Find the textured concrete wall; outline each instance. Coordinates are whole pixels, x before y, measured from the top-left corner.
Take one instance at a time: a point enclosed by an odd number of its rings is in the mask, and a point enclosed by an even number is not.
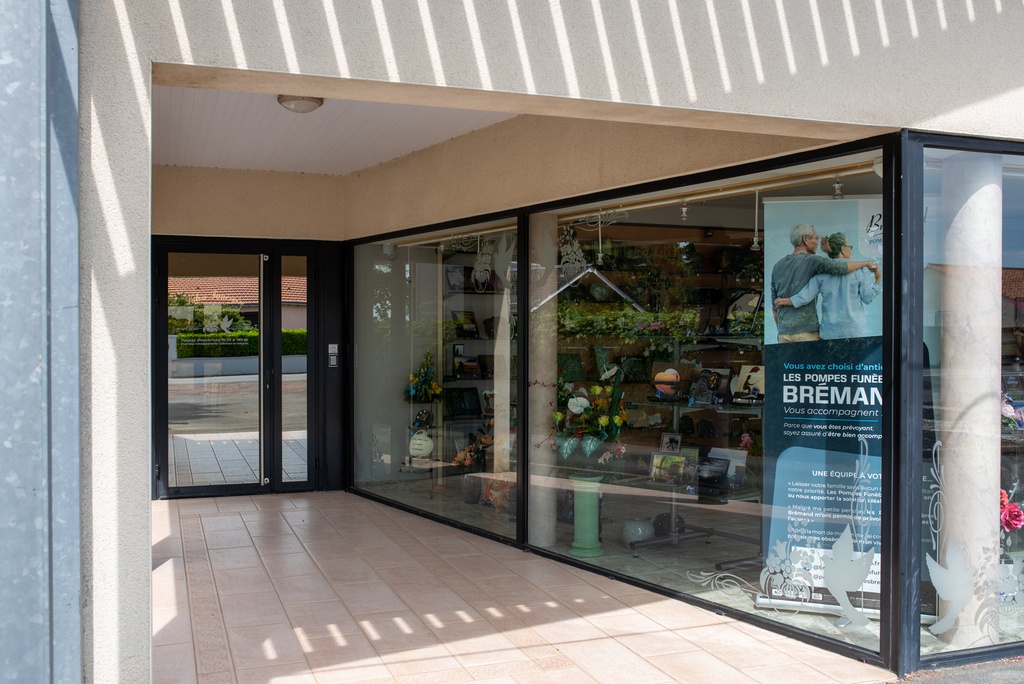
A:
[[[143,681],[149,673],[149,592],[150,364],[149,331],[151,74],[163,82],[273,92],[298,92],[315,86],[319,95],[509,110],[521,113],[677,126],[829,140],[868,134],[862,126],[905,126],[1016,138],[1024,138],[1024,89],[1017,69],[1006,67],[1007,57],[1018,55],[1024,8],[1020,2],[775,2],[683,0],[608,2],[521,0],[485,3],[477,0],[271,0],[260,2],[185,0],[82,0],[80,15],[81,306],[84,658],[87,678],[94,681]],[[380,226],[405,224],[408,217],[381,213]],[[369,172],[347,182],[363,187],[374,180]],[[753,156],[770,153],[772,142],[754,147]]]

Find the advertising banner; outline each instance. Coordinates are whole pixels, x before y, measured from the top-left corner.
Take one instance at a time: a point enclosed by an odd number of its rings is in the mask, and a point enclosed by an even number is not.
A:
[[[880,608],[881,426],[883,403],[880,276],[881,248],[881,199],[769,202],[765,203],[765,277],[766,287],[764,441],[766,502],[771,508],[763,533],[762,601],[768,605],[841,614],[843,623],[865,624],[868,614]]]

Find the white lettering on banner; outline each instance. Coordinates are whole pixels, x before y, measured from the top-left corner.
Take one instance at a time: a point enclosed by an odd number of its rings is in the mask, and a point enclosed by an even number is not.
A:
[[[783,385],[783,403],[812,404],[881,405],[883,401],[879,388],[875,387],[866,388],[862,386],[854,388],[848,386],[840,387],[822,384],[818,385]]]

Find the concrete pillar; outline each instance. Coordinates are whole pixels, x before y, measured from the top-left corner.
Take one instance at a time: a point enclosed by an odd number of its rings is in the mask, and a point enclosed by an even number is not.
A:
[[[77,2],[54,0],[48,3],[0,0],[0,113],[0,205],[4,213],[4,228],[0,233],[0,267],[4,289],[0,317],[6,343],[0,346],[0,533],[0,606],[0,662],[4,681],[66,682],[83,680],[82,663],[78,312],[78,73]]]
[[[941,422],[943,497],[944,508],[939,539],[939,560],[958,587],[972,587],[979,570],[990,569],[994,579],[999,547],[999,508],[1001,353],[1002,203],[1002,166],[1000,156],[960,152],[942,160],[942,208],[946,270],[942,282]],[[961,596],[947,589],[940,605],[939,616],[941,625],[951,611],[960,611],[955,625],[939,634],[956,648],[975,647],[998,642],[998,635],[986,630],[984,617],[999,613],[984,606],[996,600],[991,591]]]
[[[527,437],[530,462],[529,521],[528,542],[538,547],[549,547],[555,544],[556,502],[556,488],[533,482],[533,477],[546,478],[551,476],[555,465],[555,453],[547,444],[552,431],[551,416],[556,402],[557,362],[557,297],[552,297],[557,288],[557,216],[553,214],[531,215],[530,232],[531,255],[521,255],[518,261],[518,277],[521,282],[531,278],[530,290],[531,308],[529,352],[530,391],[528,400],[530,433]],[[543,277],[538,276],[534,283],[534,263],[544,268]]]

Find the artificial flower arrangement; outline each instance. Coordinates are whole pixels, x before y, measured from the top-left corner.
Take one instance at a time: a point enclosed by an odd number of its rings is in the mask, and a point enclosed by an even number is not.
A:
[[[481,431],[472,438],[472,442],[456,454],[451,463],[457,473],[462,474],[481,472],[485,469],[487,451],[493,447],[494,443],[493,437],[489,432],[493,427],[493,418],[488,425],[488,432]]]
[[[558,394],[567,398],[565,412],[556,411],[552,413],[554,432],[549,441],[550,446],[558,452],[566,466],[588,470],[621,471],[625,448],[617,439],[627,415],[623,404],[620,383],[623,373],[618,366],[610,365],[599,381],[588,389],[584,384],[564,383]]]
[[[1017,488],[1016,482],[1009,492],[1002,489],[1000,491],[1000,509],[999,516],[1000,522],[1005,533],[1009,534],[1024,527],[1024,512],[1018,503],[1013,501]]]
[[[432,352],[427,351],[417,370],[408,376],[408,381],[403,393],[406,401],[412,403],[428,403],[440,398],[443,392],[441,385],[437,382],[433,364]]]

